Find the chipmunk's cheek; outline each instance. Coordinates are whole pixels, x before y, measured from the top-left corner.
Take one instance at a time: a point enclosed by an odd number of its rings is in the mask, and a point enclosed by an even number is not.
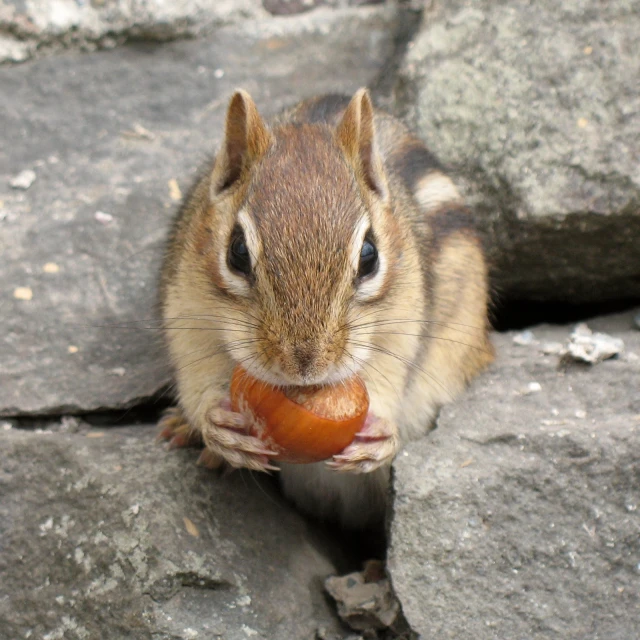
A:
[[[364,426],[361,431],[356,434],[354,441],[339,454],[325,464],[336,471],[356,473],[369,473],[383,466],[390,464],[398,451],[399,445],[398,427],[391,421],[379,418],[369,412]]]

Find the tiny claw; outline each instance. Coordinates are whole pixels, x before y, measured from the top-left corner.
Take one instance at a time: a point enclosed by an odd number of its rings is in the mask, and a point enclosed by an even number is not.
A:
[[[233,411],[231,402],[229,398],[225,398],[220,402],[219,407],[222,409],[226,411],[231,412]]]
[[[183,448],[189,446],[190,442],[189,435],[181,433],[177,433],[172,438],[169,434],[169,440],[167,448],[171,450],[179,448]]]
[[[164,415],[159,422],[160,431],[156,439],[157,442],[162,441],[169,441],[169,449],[193,446],[201,446],[202,442],[201,433],[197,430],[192,428],[184,417],[181,411],[177,406],[166,411]]]
[[[223,458],[219,456],[210,450],[205,448],[202,451],[196,462],[196,465],[207,468],[212,470],[219,469],[224,462]]]
[[[391,462],[397,451],[398,443],[397,430],[394,424],[370,415],[363,428],[355,437],[353,442],[340,453],[333,456],[326,464],[330,469],[341,472],[362,473],[371,473],[382,466]]]

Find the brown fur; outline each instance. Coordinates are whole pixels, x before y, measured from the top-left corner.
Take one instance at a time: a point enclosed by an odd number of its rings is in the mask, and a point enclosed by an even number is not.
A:
[[[186,423],[201,432],[210,450],[240,466],[246,458],[228,452],[210,416],[226,394],[232,366],[240,360],[257,375],[279,383],[304,384],[343,377],[357,371],[368,385],[372,413],[384,421],[389,444],[376,471],[363,475],[340,474],[321,465],[281,466],[284,490],[300,505],[321,515],[336,515],[349,524],[360,525],[381,515],[389,461],[397,447],[426,432],[440,405],[453,399],[473,376],[491,361],[493,352],[488,340],[486,263],[473,226],[473,218],[435,158],[397,119],[374,110],[367,91],[361,90],[350,100],[341,96],[318,97],[297,106],[266,125],[248,94],[239,90],[230,101],[222,149],[187,197],[174,226],[163,271],[162,304],[168,344],[175,370],[180,404]],[[352,261],[361,247],[353,245],[354,232],[363,219],[369,220],[384,269],[369,286],[356,280]],[[252,253],[252,272],[244,278],[231,270],[226,259],[231,231],[241,218]],[[356,451],[348,469],[367,471],[375,467],[360,462]]]

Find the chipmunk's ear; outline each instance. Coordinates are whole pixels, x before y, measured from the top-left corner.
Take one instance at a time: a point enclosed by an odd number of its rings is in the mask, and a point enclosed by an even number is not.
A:
[[[348,105],[337,130],[337,140],[347,157],[352,163],[367,187],[383,200],[387,198],[388,190],[382,162],[376,148],[373,105],[367,88],[361,88],[355,94]]]
[[[216,195],[233,185],[242,175],[243,171],[249,168],[265,154],[272,140],[272,137],[254,102],[249,94],[242,89],[238,89],[231,98],[226,117],[225,134],[221,149],[216,158],[213,171],[212,182],[212,195]]]

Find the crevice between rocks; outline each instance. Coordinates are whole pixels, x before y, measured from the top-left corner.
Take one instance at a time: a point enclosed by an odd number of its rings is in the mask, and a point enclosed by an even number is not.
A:
[[[9,423],[15,428],[28,430],[41,429],[47,429],[73,432],[81,430],[82,426],[95,427],[113,427],[136,424],[151,424],[156,423],[166,409],[174,404],[174,399],[167,389],[163,389],[153,396],[141,398],[127,407],[119,408],[111,408],[107,407],[89,411],[83,411],[75,407],[61,407],[46,414],[33,414],[27,415],[19,413],[3,415],[0,419],[0,423],[5,422]]]
[[[399,72],[407,50],[414,37],[419,31],[425,9],[424,6],[414,6],[410,4],[404,3],[399,5],[396,27],[393,40],[394,44],[393,52],[382,66],[377,76],[370,84],[370,88],[376,99],[376,104],[392,112],[395,102],[393,95]]]

